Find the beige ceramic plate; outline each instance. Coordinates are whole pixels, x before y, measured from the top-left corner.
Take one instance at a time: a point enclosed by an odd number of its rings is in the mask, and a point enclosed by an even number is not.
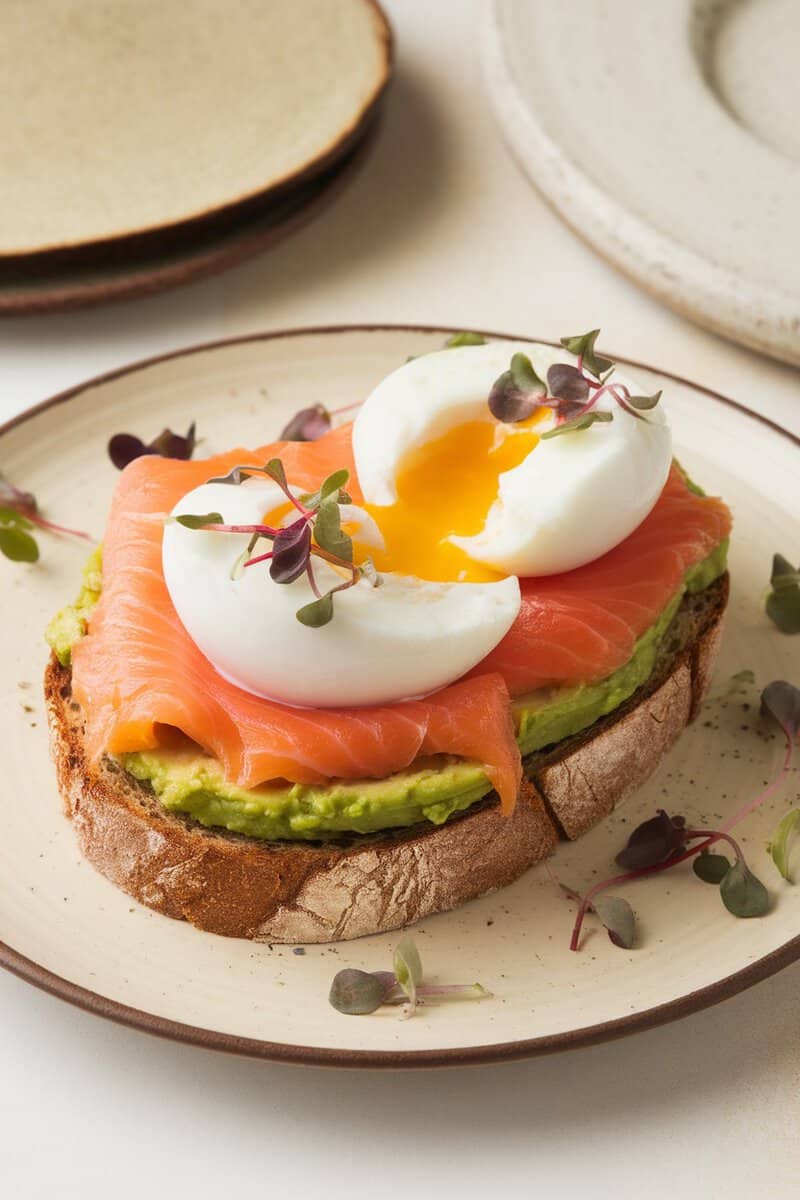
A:
[[[72,261],[57,266],[50,263],[33,273],[30,269],[0,269],[0,317],[28,315],[90,307],[150,295],[211,276],[261,254],[300,229],[332,202],[354,177],[375,144],[379,123],[376,119],[354,147],[330,169],[271,201],[258,216],[241,217],[232,227],[220,232],[194,231],[192,237],[176,245],[126,252],[95,264]]]
[[[769,883],[774,909],[765,919],[737,921],[722,908],[718,893],[684,869],[624,889],[640,917],[641,947],[625,953],[595,931],[577,955],[567,950],[572,910],[541,869],[534,869],[511,888],[422,923],[413,931],[430,976],[446,981],[479,980],[495,994],[490,1001],[431,1009],[404,1023],[392,1009],[363,1019],[340,1016],[326,1002],[330,979],[341,967],[388,968],[397,936],[386,935],[331,947],[270,947],[208,935],[139,907],[83,862],[61,809],[48,756],[39,683],[46,655],[40,634],[50,614],[74,593],[83,558],[82,546],[42,537],[43,561],[33,569],[0,562],[3,603],[0,716],[4,770],[0,806],[0,961],[30,981],[91,1010],[159,1034],[234,1051],[301,1062],[402,1066],[483,1061],[532,1054],[609,1038],[682,1015],[731,995],[800,956],[800,890],[781,883],[765,854],[763,843],[797,791],[797,781],[741,830],[755,870]],[[0,433],[0,467],[20,485],[35,490],[53,519],[100,533],[116,475],[103,451],[108,434],[122,429],[151,436],[167,421],[178,430],[196,418],[205,451],[267,440],[299,403],[323,397],[332,407],[354,401],[406,357],[441,346],[443,331],[396,328],[303,330],[227,342],[138,365],[73,390],[18,419]],[[775,548],[799,558],[796,515],[800,507],[800,452],[791,437],[722,398],[662,373],[641,368],[644,390],[664,387],[679,454],[694,477],[729,500],[737,520],[732,553],[733,599],[719,677],[750,667],[761,685],[778,676],[800,680],[800,641],[777,634],[762,614],[761,599]],[[555,855],[560,878],[580,890],[606,870],[631,827],[663,804],[698,821],[717,820],[756,791],[778,765],[782,747],[759,728],[755,692],[709,706],[648,785],[600,828]]]
[[[0,191],[0,261],[71,252],[212,222],[216,229],[232,208],[251,207],[329,166],[351,144],[374,109],[390,74],[392,36],[375,0],[182,0],[40,0],[31,5],[17,1],[4,6],[0,61],[4,100],[0,108],[0,139],[3,185]]]

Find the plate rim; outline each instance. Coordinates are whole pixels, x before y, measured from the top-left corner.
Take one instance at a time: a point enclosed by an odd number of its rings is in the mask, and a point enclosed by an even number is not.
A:
[[[292,202],[293,191],[273,201],[279,215],[266,212],[241,220],[234,229],[212,234],[198,228],[196,238],[186,245],[145,258],[132,269],[128,262],[90,268],[76,262],[65,272],[45,276],[37,288],[37,278],[6,284],[0,277],[0,320],[79,310],[146,297],[194,283],[229,270],[268,251],[288,237],[293,236],[327,210],[356,179],[377,146],[383,125],[380,112],[376,112],[360,131],[359,139],[332,165],[296,190],[310,189],[299,202]],[[81,269],[88,273],[81,279]]]
[[[506,1042],[426,1050],[360,1050],[301,1045],[252,1038],[187,1024],[133,1007],[84,987],[53,972],[0,940],[0,966],[28,983],[83,1010],[146,1033],[177,1042],[270,1061],[309,1066],[364,1068],[425,1068],[488,1064],[523,1059],[594,1045],[653,1028],[706,1009],[751,987],[800,959],[800,933],[762,957],[731,974],[684,995],[637,1012],[576,1029]],[[0,424],[0,438],[21,425],[91,389],[168,361],[240,345],[309,336],[376,332],[450,334],[459,331],[453,326],[380,322],[304,326],[253,333],[197,343],[135,361],[84,380],[49,397]],[[623,356],[614,359],[627,366],[654,371],[754,420],[800,448],[800,436],[724,394],[669,371]],[[483,329],[474,331],[491,339],[511,341],[540,341],[553,347],[559,344],[530,334],[518,335]]]
[[[504,6],[509,0],[493,0],[483,11],[482,61],[484,81],[496,122],[514,161],[550,207],[575,235],[615,268],[678,313],[733,341],[794,365],[800,365],[800,349],[796,317],[797,302],[787,293],[750,280],[687,246],[638,215],[586,173],[567,148],[550,135],[523,97],[506,52]],[[664,263],[683,263],[680,271],[665,272]],[[534,175],[528,163],[535,152],[538,167]]]
[[[280,198],[297,186],[308,183],[333,166],[354,147],[376,113],[392,79],[395,61],[395,40],[392,26],[379,0],[361,0],[370,15],[381,61],[372,88],[354,112],[349,122],[334,138],[298,167],[264,186],[251,189],[222,202],[179,218],[121,230],[99,237],[57,242],[10,253],[0,252],[0,265],[23,271],[26,266],[46,264],[50,260],[58,262],[67,257],[77,265],[86,256],[108,251],[135,251],[153,239],[180,235],[201,236],[206,227],[212,228],[222,220],[235,218],[240,209],[246,212]]]

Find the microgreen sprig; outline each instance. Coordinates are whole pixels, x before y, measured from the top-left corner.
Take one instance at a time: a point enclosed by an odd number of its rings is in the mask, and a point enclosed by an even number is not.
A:
[[[90,536],[86,533],[57,524],[46,519],[41,515],[35,496],[16,487],[0,474],[0,553],[12,561],[31,563],[38,561],[40,555],[37,541],[31,532],[35,527],[48,532],[76,537],[91,541]]]
[[[121,470],[139,457],[152,455],[185,461],[191,459],[197,442],[195,422],[192,422],[185,435],[176,434],[168,428],[163,429],[159,435],[147,443],[135,435],[124,433],[115,434],[110,439],[107,446],[107,452],[114,466]]]
[[[469,984],[438,985],[424,983],[422,962],[416,945],[410,937],[404,937],[397,945],[393,958],[393,971],[368,972],[353,968],[342,969],[334,976],[329,995],[329,1002],[337,1011],[346,1015],[368,1015],[384,1005],[393,1006],[403,1005],[402,1017],[412,1017],[419,1006],[457,1000],[483,1000],[491,997],[491,993],[477,983]]]
[[[800,727],[800,689],[784,681],[775,681],[762,691],[762,715],[778,725],[786,738],[786,752],[779,773],[754,799],[750,800],[717,829],[690,828],[682,815],[670,815],[664,810],[635,828],[615,860],[624,873],[600,881],[581,896],[572,889],[561,886],[579,905],[570,942],[570,949],[578,950],[583,923],[588,913],[597,914],[615,944],[629,949],[634,943],[634,914],[627,901],[603,894],[610,888],[665,871],[692,859],[694,873],[701,880],[718,886],[723,904],[735,917],[746,918],[761,916],[769,910],[770,898],[767,889],[748,866],[741,846],[731,835],[731,831],[775,793],[790,772]],[[788,879],[788,852],[790,837],[800,828],[800,813],[791,812],[784,818],[768,848],[781,874]],[[733,861],[723,855],[709,851],[720,842],[725,842],[733,853]]]
[[[609,395],[621,409],[637,419],[647,420],[642,414],[655,408],[661,397],[660,391],[648,396],[633,395],[627,386],[617,381],[608,382],[616,368],[614,362],[595,353],[594,344],[600,331],[596,329],[584,334],[560,339],[562,346],[578,357],[578,363],[555,363],[548,368],[546,382],[538,376],[528,356],[519,352],[513,354],[509,368],[494,382],[487,403],[493,415],[502,423],[516,423],[529,418],[537,409],[548,408],[555,413],[557,425],[541,436],[547,438],[585,430],[597,422],[607,423],[613,419],[613,412],[598,409],[597,404],[604,395]]]
[[[270,563],[270,578],[277,584],[290,584],[305,574],[316,599],[297,610],[297,620],[312,628],[322,627],[332,619],[334,595],[352,587],[363,577],[376,587],[382,582],[371,562],[355,565],[352,540],[341,525],[341,505],[351,503],[351,498],[344,488],[350,475],[346,469],[337,470],[327,477],[316,492],[298,497],[289,486],[281,459],[274,458],[262,466],[246,465],[235,466],[227,475],[209,481],[238,487],[250,477],[264,475],[276,482],[299,515],[291,524],[278,528],[261,523],[233,525],[225,523],[220,513],[184,514],[174,518],[177,523],[190,530],[251,535],[248,545],[233,565],[231,576],[236,579],[247,568],[266,562]],[[344,579],[323,594],[318,587],[312,563],[314,557],[324,560]],[[271,544],[271,550],[258,554],[253,553],[262,538]]]
[[[788,634],[800,634],[800,568],[795,569],[789,560],[780,554],[774,554],[770,582],[771,589],[766,599],[766,612],[768,616],[781,632]]]

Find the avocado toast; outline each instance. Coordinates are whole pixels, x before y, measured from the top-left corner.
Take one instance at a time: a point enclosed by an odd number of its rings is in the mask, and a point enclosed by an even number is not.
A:
[[[704,496],[670,460],[668,432],[630,410],[658,403],[618,385],[623,417],[607,411],[597,431],[585,419],[555,454],[544,439],[572,430],[557,396],[545,396],[532,420],[491,416],[477,427],[458,425],[457,469],[473,480],[486,460],[502,482],[536,448],[539,464],[599,461],[611,491],[622,475],[607,429],[641,460],[645,507],[604,517],[600,503],[587,530],[576,529],[577,565],[558,570],[565,549],[547,528],[534,546],[535,515],[494,539],[512,555],[538,553],[544,574],[491,568],[456,558],[435,533],[420,580],[394,574],[407,555],[406,528],[424,530],[401,485],[397,511],[368,503],[369,472],[358,464],[358,421],[308,443],[285,442],[193,463],[141,457],[124,471],[112,507],[102,558],[91,561],[79,600],[51,623],[46,693],[61,788],[87,858],[119,885],[151,907],[218,933],[280,941],[334,940],[394,928],[504,885],[552,851],[560,836],[575,837],[596,823],[649,774],[695,712],[707,684],[727,599],[726,550],[730,519],[724,504]],[[454,450],[445,440],[416,470],[412,500],[435,482]],[[374,550],[379,576],[358,544],[370,522],[388,539]],[[296,580],[305,570],[317,596],[294,616]],[[322,596],[320,559],[334,565],[332,592]],[[444,669],[438,686],[408,684]],[[249,602],[239,583],[243,567],[252,586]],[[478,359],[455,350],[471,374]],[[269,559],[271,580],[255,573]],[[430,361],[412,370],[425,381]],[[257,555],[259,537],[275,548]],[[495,350],[483,370],[497,371]],[[291,601],[288,619],[275,600]],[[233,544],[242,552],[231,570]]]

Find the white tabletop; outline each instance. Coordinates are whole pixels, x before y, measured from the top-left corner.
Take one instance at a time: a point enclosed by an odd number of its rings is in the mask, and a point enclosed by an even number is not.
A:
[[[605,1046],[502,1067],[401,1074],[327,1071],[267,1065],[163,1042],[88,1016],[0,972],[0,1180],[8,1200],[44,1196],[119,1197],[237,1194],[336,1198],[366,1188],[422,1197],[501,1193],[558,1197],[694,1197],[797,1196],[800,1161],[800,963],[732,1000],[676,1024]],[[484,93],[478,58],[480,0],[386,0],[398,37],[397,74],[378,147],[349,191],[311,225],[268,255],[215,280],[144,301],[99,311],[0,323],[0,419],[89,375],[172,347],[256,330],[345,322],[437,323],[555,337],[601,324],[604,348],[664,367],[734,396],[800,433],[798,372],[721,341],[662,308],[584,247],[528,186],[501,142]]]

